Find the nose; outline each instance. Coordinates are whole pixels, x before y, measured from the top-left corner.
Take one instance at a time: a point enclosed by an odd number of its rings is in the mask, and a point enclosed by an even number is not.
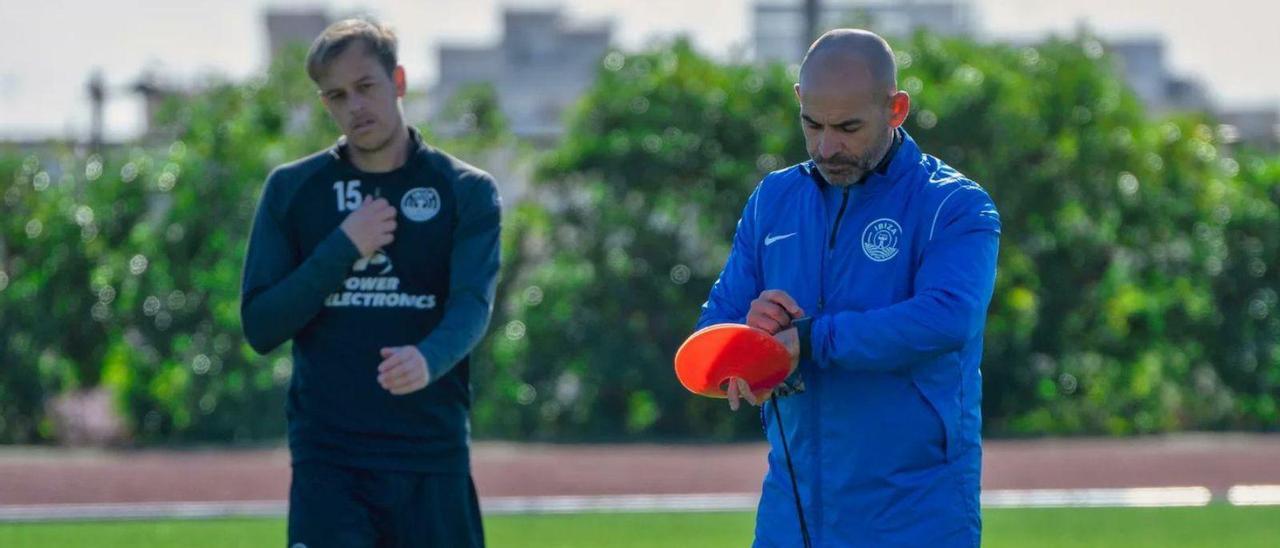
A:
[[[818,137],[818,150],[820,158],[830,158],[839,152],[840,146],[838,139],[831,135],[829,131],[823,130]]]
[[[359,93],[353,93],[348,100],[347,107],[350,113],[355,114],[359,114],[363,112],[365,108],[365,100]]]

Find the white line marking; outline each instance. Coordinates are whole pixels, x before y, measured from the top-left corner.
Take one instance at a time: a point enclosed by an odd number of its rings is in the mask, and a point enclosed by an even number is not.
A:
[[[1280,505],[1280,485],[1237,485],[1228,489],[1227,498],[1232,505],[1243,506],[1268,505]]]
[[[481,499],[482,511],[486,514],[616,512],[708,511],[732,511],[755,510],[759,499],[758,493],[727,493],[723,494],[626,495],[586,496],[494,497]]]
[[[618,495],[502,497],[485,497],[480,500],[484,515],[609,512],[670,512],[755,511],[759,498],[758,493],[718,493],[710,494]],[[112,520],[193,519],[240,517],[284,517],[287,513],[287,501],[270,501],[113,503],[85,504],[0,505],[0,522]],[[1194,507],[1209,505],[1214,500],[1210,489],[1200,486],[1185,487],[1006,490],[986,490],[981,493],[981,505],[986,508],[1163,507]],[[1233,505],[1280,505],[1280,485],[1237,485],[1228,490],[1226,501]]]
[[[237,501],[233,502],[174,502],[16,505],[0,505],[0,522],[114,520],[187,519],[201,519],[235,517],[275,517],[287,515],[287,503],[283,501]]]
[[[1164,487],[1160,488],[1082,489],[1004,490],[985,490],[981,496],[982,506],[993,508],[1079,507],[1160,507],[1203,506],[1211,503],[1212,497],[1210,490],[1204,487]]]

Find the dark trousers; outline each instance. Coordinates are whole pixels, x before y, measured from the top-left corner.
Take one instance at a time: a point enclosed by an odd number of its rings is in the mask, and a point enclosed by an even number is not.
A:
[[[477,495],[470,475],[449,475],[358,469],[311,461],[293,464],[288,523],[288,548],[483,548],[484,540]]]

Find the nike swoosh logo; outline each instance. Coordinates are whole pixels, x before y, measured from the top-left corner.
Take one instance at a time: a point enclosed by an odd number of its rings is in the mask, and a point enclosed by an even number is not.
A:
[[[766,237],[764,242],[766,246],[772,245],[774,243],[780,240],[788,238],[797,234],[796,232],[776,236],[770,235]]]

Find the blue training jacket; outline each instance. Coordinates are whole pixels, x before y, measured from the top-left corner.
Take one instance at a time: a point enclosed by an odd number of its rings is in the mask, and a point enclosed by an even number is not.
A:
[[[985,318],[994,283],[1001,220],[991,199],[980,186],[936,158],[922,153],[910,136],[900,129],[901,142],[885,170],[871,173],[834,214],[824,205],[824,191],[832,192],[811,161],[768,174],[750,196],[737,227],[730,256],[703,309],[697,327],[726,322],[744,323],[751,302],[765,289],[784,289],[811,316],[805,356],[777,400],[805,517],[814,546],[979,546],[981,527],[979,500],[981,461],[981,359]],[[802,537],[773,402],[761,409],[771,450],[757,517],[755,546],[802,546]]]

